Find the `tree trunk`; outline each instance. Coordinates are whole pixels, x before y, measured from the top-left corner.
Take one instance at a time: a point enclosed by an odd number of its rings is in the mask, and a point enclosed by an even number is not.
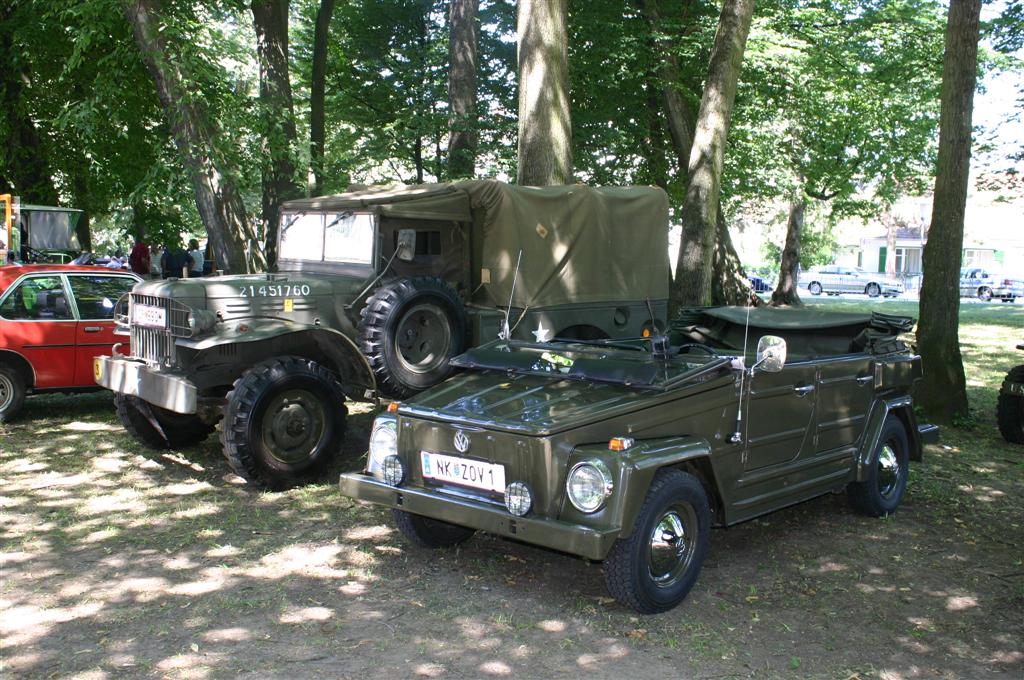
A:
[[[714,253],[713,266],[715,274],[711,281],[712,295],[712,304],[719,305],[760,306],[764,303],[752,290],[745,274],[738,256],[732,243],[724,213],[719,206],[717,214],[717,234]]]
[[[802,189],[797,189],[797,194],[791,199],[785,242],[781,257],[779,279],[771,298],[771,306],[802,306],[803,304],[799,297],[797,283],[800,253],[800,249],[806,204]]]
[[[725,0],[710,57],[709,69],[698,115],[688,167],[689,179],[686,197],[681,213],[683,232],[674,281],[670,294],[670,318],[674,316],[682,304],[710,305],[713,255],[716,234],[721,175],[726,141],[747,37],[754,7],[754,0]]]
[[[220,266],[233,273],[257,271],[265,266],[265,261],[235,182],[232,170],[213,156],[218,131],[216,125],[208,116],[201,99],[193,94],[189,74],[170,57],[160,24],[161,0],[135,0],[125,6],[125,15],[131,25],[144,62],[154,79],[158,96],[195,193],[198,211],[206,228]]]
[[[942,85],[939,143],[931,223],[923,255],[923,282],[920,300],[920,321],[917,331],[917,344],[925,369],[916,391],[917,401],[929,418],[942,423],[951,423],[956,417],[968,415],[965,375],[958,336],[959,320],[959,272],[961,264],[965,208],[968,186],[972,128],[973,97],[976,87],[976,72],[981,0],[951,0],[947,27]]]
[[[328,46],[329,29],[336,0],[321,0],[315,22],[310,91],[310,164],[307,194],[318,197],[322,193],[325,138],[325,86]]]
[[[477,48],[478,38],[477,19],[479,0],[451,0],[449,11],[449,71],[448,75],[449,117],[448,178],[473,177],[475,171],[475,158],[477,141],[476,126],[476,90]]]
[[[533,186],[569,184],[573,181],[570,107],[567,54],[567,0],[519,0],[517,11],[518,61],[519,77],[518,160],[517,184]]]
[[[257,41],[257,50],[260,73],[260,100],[264,134],[263,142],[265,163],[262,173],[262,220],[267,266],[272,271],[276,271],[277,245],[281,202],[298,194],[294,177],[295,169],[292,157],[292,148],[296,135],[289,73],[288,50],[288,14],[289,0],[253,0],[251,8]]]

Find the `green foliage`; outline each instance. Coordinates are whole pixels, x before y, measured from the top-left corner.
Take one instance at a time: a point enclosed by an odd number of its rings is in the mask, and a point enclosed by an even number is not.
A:
[[[839,246],[834,230],[834,222],[826,211],[809,207],[805,214],[805,221],[802,233],[799,263],[801,268],[805,270],[811,267],[833,262],[838,252]],[[777,241],[767,237],[762,244],[762,254],[765,261],[772,264],[766,265],[769,275],[774,276],[778,275],[785,232],[786,213],[780,213],[772,222],[773,227],[781,224],[782,238]]]

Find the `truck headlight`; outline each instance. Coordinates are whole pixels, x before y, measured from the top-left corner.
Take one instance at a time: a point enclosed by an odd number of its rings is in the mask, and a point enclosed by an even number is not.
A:
[[[566,487],[568,498],[574,507],[584,513],[593,513],[600,509],[612,492],[614,485],[611,474],[606,464],[599,460],[594,459],[580,462],[573,466],[567,478]]]
[[[217,317],[213,312],[203,309],[194,309],[189,311],[187,321],[189,328],[193,335],[197,335],[213,328],[217,321]]]
[[[385,458],[397,454],[397,428],[396,421],[391,418],[379,418],[375,421],[370,437],[367,469],[368,473],[383,480],[383,463]]]

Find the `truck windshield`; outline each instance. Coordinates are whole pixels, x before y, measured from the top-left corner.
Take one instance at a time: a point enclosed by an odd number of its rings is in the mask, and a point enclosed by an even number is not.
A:
[[[700,352],[679,355],[674,347],[666,358],[655,358],[649,351],[589,346],[569,342],[543,344],[513,341],[495,341],[469,351],[452,360],[453,365],[461,368],[483,370],[496,370],[519,374],[549,375],[553,378],[587,380],[620,384],[640,388],[663,389],[708,369],[728,365],[733,358]]]
[[[279,255],[282,259],[369,265],[373,263],[374,235],[374,222],[372,214],[347,212],[311,212],[285,213],[282,217]]]

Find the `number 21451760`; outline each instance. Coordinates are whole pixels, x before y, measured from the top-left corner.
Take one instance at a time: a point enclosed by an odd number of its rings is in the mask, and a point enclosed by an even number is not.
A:
[[[256,286],[257,285],[239,286],[239,296],[244,298],[255,297],[276,297],[309,296],[311,287],[307,284],[271,284]]]

